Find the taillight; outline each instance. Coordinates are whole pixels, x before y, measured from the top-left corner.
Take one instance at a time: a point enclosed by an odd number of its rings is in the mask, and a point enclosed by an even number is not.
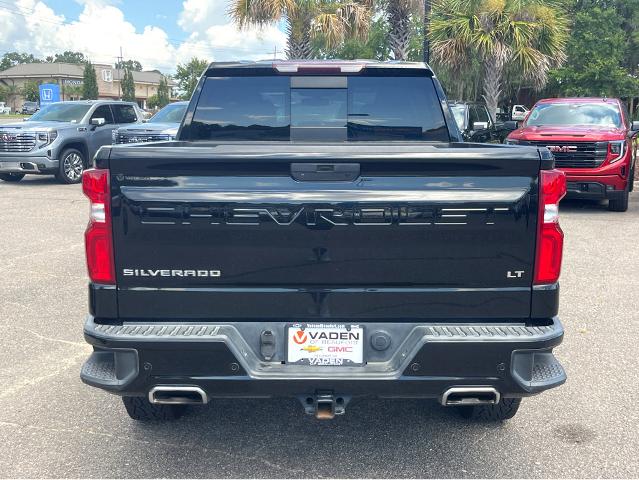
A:
[[[111,226],[110,203],[109,170],[105,169],[91,169],[84,171],[82,179],[83,191],[90,201],[90,216],[89,223],[85,232],[85,238],[86,258],[89,276],[92,282],[104,284],[115,284],[115,273]]]
[[[563,251],[563,233],[559,225],[559,202],[565,196],[567,187],[565,174],[558,170],[541,171],[539,194],[539,214],[534,284],[548,284],[556,282],[560,275]]]

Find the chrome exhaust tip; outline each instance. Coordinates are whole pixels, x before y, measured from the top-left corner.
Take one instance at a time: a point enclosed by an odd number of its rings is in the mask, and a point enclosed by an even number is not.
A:
[[[174,405],[187,404],[202,405],[208,403],[209,399],[206,393],[202,388],[195,386],[156,386],[149,391],[148,398],[151,404],[165,404]]]
[[[493,387],[453,387],[445,391],[440,400],[440,403],[445,406],[455,406],[464,405],[468,406],[486,404],[497,404],[500,400],[500,393]]]

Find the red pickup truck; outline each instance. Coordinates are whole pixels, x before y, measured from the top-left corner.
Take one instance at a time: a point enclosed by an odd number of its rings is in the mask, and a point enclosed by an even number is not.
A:
[[[639,130],[639,122],[632,122],[624,104],[619,99],[591,98],[552,98],[537,102],[523,123],[522,127],[510,133],[506,140],[506,144],[545,146],[554,154],[556,162],[556,167],[564,171],[567,177],[569,198],[609,199],[609,210],[622,212],[628,209],[629,194],[633,189],[633,183],[636,160],[636,136]]]

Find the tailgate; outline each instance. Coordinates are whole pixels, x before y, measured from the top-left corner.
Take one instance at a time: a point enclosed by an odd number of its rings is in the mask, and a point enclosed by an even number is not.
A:
[[[110,159],[114,245],[117,279],[119,316],[124,319],[275,319],[288,320],[319,319],[432,319],[525,318],[529,317],[537,219],[537,181],[541,162],[537,149],[459,145],[444,148],[420,145],[230,145],[187,147],[167,145],[113,148]]]

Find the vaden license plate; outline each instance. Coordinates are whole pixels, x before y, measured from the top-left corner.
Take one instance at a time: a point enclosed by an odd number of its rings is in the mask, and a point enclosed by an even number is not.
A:
[[[296,324],[288,327],[288,364],[304,364],[314,366],[358,366],[363,364],[363,328],[357,325],[323,324]]]

